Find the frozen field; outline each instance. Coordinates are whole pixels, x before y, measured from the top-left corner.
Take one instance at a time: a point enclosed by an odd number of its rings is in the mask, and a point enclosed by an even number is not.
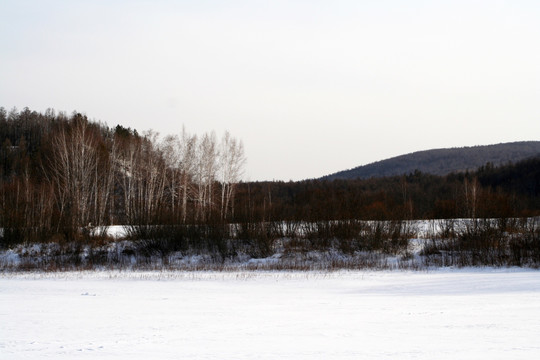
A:
[[[459,359],[540,359],[540,271],[514,269],[506,270],[469,270],[441,270],[430,272],[364,272],[302,273],[275,272],[261,273],[88,272],[45,274],[0,274],[0,359],[71,359],[75,358],[158,359]]]

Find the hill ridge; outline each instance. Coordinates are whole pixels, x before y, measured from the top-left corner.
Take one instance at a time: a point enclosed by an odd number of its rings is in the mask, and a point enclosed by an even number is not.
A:
[[[341,171],[321,177],[323,180],[346,179],[363,179],[408,174],[417,170],[434,175],[445,175],[455,172],[475,170],[489,162],[496,166],[515,162],[540,155],[540,141],[518,141],[497,144],[433,149],[417,151],[374,162],[346,170]]]

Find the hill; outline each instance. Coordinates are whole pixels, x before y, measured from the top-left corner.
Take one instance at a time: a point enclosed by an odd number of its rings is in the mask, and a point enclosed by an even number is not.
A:
[[[510,163],[514,163],[532,157],[540,155],[540,141],[529,141],[525,142],[516,142],[482,146],[455,148],[436,149],[416,152],[391,158],[366,165],[328,175],[321,178],[325,180],[344,179],[364,179],[409,174],[417,170],[425,173],[442,176],[455,172],[475,170],[489,162],[495,166]]]

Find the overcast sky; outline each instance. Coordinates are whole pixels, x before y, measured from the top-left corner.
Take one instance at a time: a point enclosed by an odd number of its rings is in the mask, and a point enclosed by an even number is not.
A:
[[[435,148],[481,145],[524,140],[540,140],[540,0],[363,1],[235,0],[230,1],[102,0],[1,0],[0,5],[0,107],[44,111],[48,108],[71,113],[74,109],[114,127],[118,124],[141,131],[153,129],[165,135],[179,133],[184,124],[188,131],[199,134],[214,130],[219,136],[225,129],[244,142],[247,157],[246,180],[297,180],[316,177],[414,151]]]

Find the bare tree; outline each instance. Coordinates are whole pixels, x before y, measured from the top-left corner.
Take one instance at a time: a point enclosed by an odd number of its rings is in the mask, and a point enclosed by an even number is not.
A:
[[[97,183],[98,178],[109,178],[105,174],[107,169],[102,168],[98,151],[98,137],[89,126],[85,117],[78,114],[73,118],[73,124],[60,130],[52,140],[52,155],[49,159],[49,167],[48,178],[54,190],[56,201],[59,207],[60,219],[58,226],[62,223],[72,231],[75,231],[90,224],[94,221],[103,221],[104,215],[98,213],[106,211],[106,198],[111,187],[104,188]],[[96,203],[101,199],[105,204],[96,207]],[[102,154],[108,161],[108,153]]]
[[[167,184],[166,186],[168,198],[168,206],[172,218],[176,218],[179,212],[179,207],[181,176],[181,159],[179,149],[181,145],[180,140],[177,135],[171,135],[166,137],[160,146],[165,164],[166,174],[167,172],[166,179]]]
[[[476,218],[477,212],[478,199],[480,188],[477,178],[473,176],[473,178],[469,183],[469,179],[465,178],[464,183],[465,203],[467,211],[467,216],[471,218]]]
[[[185,223],[187,218],[187,209],[188,199],[191,193],[192,184],[192,180],[195,169],[196,160],[195,155],[196,157],[197,136],[188,134],[184,128],[183,128],[179,151],[180,153],[180,158],[181,190],[182,194],[181,196],[182,222]]]
[[[137,136],[129,137],[115,136],[115,145],[117,149],[116,156],[114,163],[115,172],[116,176],[116,180],[122,191],[122,208],[124,209],[125,217],[124,221],[131,222],[135,220],[135,212],[134,212],[136,189],[136,173],[139,165],[141,154],[141,145],[142,139]]]
[[[120,161],[121,166],[119,174],[123,188],[127,219],[130,224],[147,225],[152,223],[157,216],[161,215],[161,208],[164,204],[166,179],[165,166],[161,151],[157,145],[158,134],[149,130],[143,138],[137,138],[124,146],[121,152]]]
[[[183,127],[181,136],[167,136],[161,146],[161,147],[167,171],[167,184],[170,210],[173,218],[185,223],[187,218],[187,211],[188,200],[192,195],[192,182],[195,166],[195,153],[197,142],[197,137],[189,135]]]
[[[243,168],[246,162],[244,151],[243,143],[232,137],[228,131],[223,134],[220,146],[220,166],[221,198],[221,206],[220,215],[222,220],[226,220],[230,209],[231,215],[234,216],[234,196],[236,185],[240,180],[243,173]]]
[[[164,203],[166,178],[165,165],[161,152],[157,145],[158,134],[149,130],[145,135],[145,141],[143,142],[141,162],[137,172],[139,182],[138,191],[138,201],[139,207],[143,212],[143,218],[150,220],[154,216],[161,216],[161,207]]]
[[[197,145],[196,152],[195,181],[197,185],[197,206],[196,219],[203,221],[207,220],[210,213],[215,204],[214,203],[213,185],[215,181],[218,168],[218,151],[215,133],[204,134],[200,141]]]
[[[96,224],[102,226],[111,224],[110,218],[113,211],[114,204],[113,197],[115,178],[115,173],[114,169],[118,154],[117,142],[111,141],[106,146],[98,147],[98,158],[99,166],[94,169],[94,188],[93,192],[94,196],[94,220]],[[107,215],[109,215],[109,219],[107,219]],[[102,231],[105,231],[104,226]]]

